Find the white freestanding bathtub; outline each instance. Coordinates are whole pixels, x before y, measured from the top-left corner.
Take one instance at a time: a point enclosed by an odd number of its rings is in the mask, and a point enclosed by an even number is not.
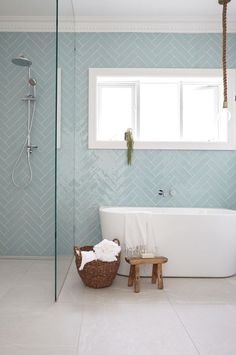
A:
[[[169,257],[168,263],[163,266],[163,272],[164,276],[186,277],[227,277],[236,274],[236,211],[232,210],[222,209],[188,208],[168,208],[104,207],[100,207],[100,219],[103,238],[110,239],[119,238],[123,252],[119,273],[124,275],[128,275],[129,268],[124,259],[125,255],[125,238],[125,224],[127,214],[144,212],[151,214],[152,222],[155,234],[158,255]],[[141,269],[141,275],[151,275],[151,269]],[[136,236],[132,236],[132,241],[135,237]]]

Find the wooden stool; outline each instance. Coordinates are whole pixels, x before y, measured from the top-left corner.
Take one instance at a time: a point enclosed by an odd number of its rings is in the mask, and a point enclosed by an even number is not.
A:
[[[144,264],[147,265],[153,265],[152,270],[152,284],[157,283],[158,289],[163,289],[162,265],[162,264],[167,262],[168,258],[161,256],[158,257],[149,258],[135,257],[126,257],[125,259],[130,265],[130,269],[128,281],[128,286],[133,286],[134,284],[134,292],[138,293],[139,291],[140,293],[140,272],[139,274],[140,265]]]

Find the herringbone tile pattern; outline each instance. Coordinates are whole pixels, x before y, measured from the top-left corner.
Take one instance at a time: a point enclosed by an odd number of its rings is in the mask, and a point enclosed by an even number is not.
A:
[[[220,47],[221,43],[221,36],[217,34],[202,34],[192,35],[184,34],[99,33],[77,34],[76,112],[76,162],[75,181],[73,179],[73,72],[72,34],[61,34],[59,50],[60,65],[63,69],[62,148],[58,153],[58,218],[59,254],[67,253],[71,247],[73,236],[73,200],[75,196],[76,243],[80,244],[95,243],[101,238],[98,209],[102,205],[153,206],[175,206],[220,207],[236,208],[236,152],[200,151],[135,151],[133,165],[129,168],[126,163],[126,152],[121,150],[87,150],[88,106],[88,67],[220,67],[221,63]],[[2,255],[48,255],[53,252],[54,240],[54,88],[55,68],[55,38],[53,34],[41,33],[0,33],[0,40],[0,153],[0,249]],[[10,180],[11,171],[24,137],[26,128],[26,108],[20,99],[25,92],[26,69],[12,66],[11,57],[23,52],[33,60],[33,73],[38,81],[38,95],[37,110],[32,136],[33,142],[40,147],[32,158],[34,178],[31,186],[23,191],[15,189]],[[236,67],[236,46],[235,35],[229,35],[229,67]],[[157,196],[158,189],[173,187],[176,191],[176,197],[162,199]],[[72,193],[75,182],[75,195]],[[26,171],[22,164],[22,172]]]
[[[76,146],[76,239],[79,244],[95,243],[100,240],[101,236],[99,223],[98,208],[103,205],[112,206],[174,206],[197,207],[219,207],[236,208],[236,153],[223,151],[135,151],[132,167],[128,167],[126,161],[126,152],[121,150],[87,150],[88,108],[88,68],[93,67],[190,67],[195,68],[214,67],[219,68],[221,64],[221,34],[184,34],[99,33],[77,34],[77,89]],[[229,35],[228,55],[229,67],[236,68],[236,35]],[[173,187],[176,191],[175,197],[165,198],[160,198],[157,193],[160,188],[167,189]]]
[[[59,33],[58,48],[58,64],[62,71],[62,87],[61,136],[61,148],[57,152],[57,253],[60,255],[72,255],[74,243],[74,160],[74,152],[75,148],[74,143],[74,122],[75,114],[74,110],[75,106],[75,64],[74,41],[74,35],[66,33]]]
[[[55,79],[56,68],[55,49],[55,34],[49,33],[0,33],[0,105],[1,109],[0,160],[0,255],[52,255],[54,251],[55,208],[54,204],[55,186]],[[74,88],[74,35],[60,33],[59,38],[59,65],[62,69],[62,147],[57,152],[57,222],[57,250],[59,255],[72,254],[74,216],[73,212],[74,200],[73,188],[74,170]],[[14,66],[11,62],[12,58],[22,52],[33,61],[32,74],[37,80],[37,102],[35,119],[32,132],[32,142],[40,147],[32,155],[33,180],[31,185],[24,190],[15,188],[11,181],[11,172],[25,138],[27,119],[27,106],[20,99],[28,93],[26,84],[27,72],[26,68]],[[16,178],[18,182],[27,176],[26,156],[24,155],[21,160],[18,168]]]
[[[55,38],[54,34],[38,33],[0,33],[0,106],[1,110],[0,157],[1,161],[0,166],[0,198],[0,255],[49,255],[53,253],[54,247],[54,132],[55,110],[54,106],[55,98]],[[33,60],[32,76],[36,78],[38,95],[36,114],[32,132],[32,143],[39,146],[38,150],[32,154],[33,181],[30,186],[23,190],[15,188],[11,181],[11,172],[26,136],[27,118],[27,104],[20,99],[27,94],[27,69],[13,65],[10,59],[22,53]],[[19,182],[27,172],[26,157],[24,154],[16,178]]]

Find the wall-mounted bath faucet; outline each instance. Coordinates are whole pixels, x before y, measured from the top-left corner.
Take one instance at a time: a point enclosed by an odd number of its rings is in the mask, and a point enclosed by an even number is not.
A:
[[[159,189],[158,191],[158,195],[163,197],[167,197],[168,196],[168,192],[164,191],[163,189]]]
[[[164,189],[159,189],[158,191],[158,195],[164,197],[168,197],[168,196],[172,197],[175,196],[176,192],[174,189],[171,188],[167,191],[163,190]]]

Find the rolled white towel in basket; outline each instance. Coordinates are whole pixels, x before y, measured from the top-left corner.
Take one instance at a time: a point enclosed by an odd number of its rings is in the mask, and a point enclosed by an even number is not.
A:
[[[121,247],[116,243],[112,241],[105,239],[93,247],[97,259],[105,262],[109,262],[116,261],[117,259],[117,257],[121,250]]]
[[[79,270],[83,270],[84,266],[88,263],[92,261],[97,260],[96,253],[95,255],[94,251],[81,251],[81,263],[79,269]]]
[[[100,260],[105,262],[109,262],[116,261],[117,257],[121,250],[121,247],[116,243],[112,241],[104,239],[103,241],[94,246],[94,250],[86,251],[77,251],[78,256],[80,252],[81,252],[81,263],[79,269],[79,270],[83,270],[84,266],[88,263],[95,260]]]

